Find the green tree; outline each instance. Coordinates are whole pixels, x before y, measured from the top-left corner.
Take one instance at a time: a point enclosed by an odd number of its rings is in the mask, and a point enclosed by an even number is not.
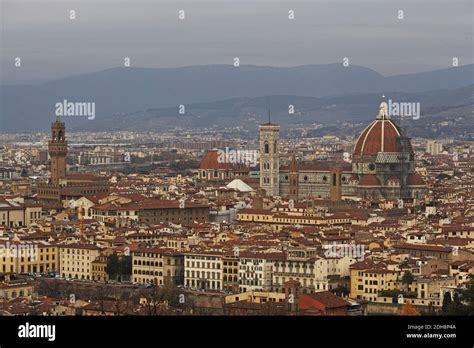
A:
[[[121,277],[125,276],[128,280],[129,279],[132,273],[132,257],[130,256],[124,256],[120,259],[118,267],[118,273]]]
[[[434,314],[435,316],[435,310],[432,302],[430,302],[428,306],[428,311],[427,315],[433,316]]]
[[[350,291],[347,287],[343,285],[340,285],[335,288],[331,290],[330,291],[335,294],[342,297],[343,296],[348,296],[350,292]]]
[[[452,302],[451,292],[447,292],[444,294],[442,306],[442,311],[444,314],[448,313],[448,310]]]
[[[454,294],[452,303],[449,305],[447,314],[454,315],[468,315],[467,306],[462,303],[461,300],[460,291],[458,291],[454,293]]]
[[[119,272],[119,260],[118,256],[115,252],[109,256],[107,262],[107,273],[110,279],[115,279],[117,275]]]
[[[466,288],[464,289],[459,290],[460,298],[460,300],[464,303],[467,316],[468,315],[474,315],[474,274],[469,274],[470,281],[466,284]]]
[[[469,275],[470,280],[466,283],[464,287],[460,289],[456,289],[451,303],[447,306],[445,314],[452,315],[474,315],[474,274]]]
[[[402,279],[402,284],[406,284],[408,290],[410,284],[412,284],[414,280],[414,278],[411,272],[410,271],[406,271],[403,276]]]

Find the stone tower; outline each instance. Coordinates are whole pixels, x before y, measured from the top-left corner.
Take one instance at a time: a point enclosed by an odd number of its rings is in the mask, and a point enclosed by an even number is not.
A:
[[[298,201],[299,189],[299,176],[296,159],[294,155],[292,155],[290,163],[289,176],[290,185],[289,186],[289,199],[294,200],[292,201],[296,202]]]
[[[58,117],[51,127],[52,137],[48,144],[48,149],[51,160],[51,183],[54,185],[59,185],[61,179],[65,178],[66,174],[66,163],[67,147],[67,143],[65,139],[65,125]]]
[[[330,181],[329,197],[331,201],[341,201],[342,195],[342,168],[338,166],[334,166],[336,167],[331,168],[330,179],[331,183]]]
[[[269,119],[268,123],[260,125],[259,130],[259,141],[260,163],[260,187],[265,190],[266,194],[270,196],[279,196],[279,148],[280,126],[276,124],[272,124]]]

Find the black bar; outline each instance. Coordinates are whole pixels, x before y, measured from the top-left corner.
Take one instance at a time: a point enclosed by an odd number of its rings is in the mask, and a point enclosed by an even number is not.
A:
[[[382,346],[391,345],[400,345],[433,346],[444,345],[455,346],[468,345],[472,347],[473,337],[472,330],[474,326],[472,317],[439,316],[435,317],[391,317],[377,316],[355,317],[305,317],[301,316],[283,317],[258,316],[236,317],[226,317],[212,316],[206,317],[176,316],[140,317],[17,317],[4,317],[0,319],[1,331],[0,342],[2,348],[14,345],[62,345],[81,344],[118,345],[123,344],[135,346],[146,344],[173,345],[227,345],[232,344],[245,345],[267,345],[282,344],[292,346],[323,344],[330,346],[353,344]],[[55,324],[55,341],[50,341],[46,338],[18,338],[19,326],[27,323],[36,325]],[[440,337],[410,338],[406,334],[456,334],[455,338]]]

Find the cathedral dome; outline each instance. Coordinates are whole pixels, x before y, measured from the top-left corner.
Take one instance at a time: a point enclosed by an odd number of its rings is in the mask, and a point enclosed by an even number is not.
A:
[[[204,170],[226,170],[231,169],[232,166],[228,161],[222,160],[220,155],[218,149],[211,149],[213,150],[208,150],[201,161],[199,167],[199,169]]]
[[[402,137],[401,130],[390,118],[388,114],[388,107],[386,102],[382,100],[380,107],[379,113],[376,119],[366,127],[359,137],[356,143],[353,154],[355,156],[373,156],[380,152],[403,152],[403,147],[399,139]]]

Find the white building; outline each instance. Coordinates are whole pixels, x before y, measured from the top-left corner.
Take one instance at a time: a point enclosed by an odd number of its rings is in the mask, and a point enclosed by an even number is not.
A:
[[[259,254],[246,252],[239,255],[239,288],[241,292],[256,291],[256,290],[271,291],[273,283],[273,267],[275,260],[275,255],[271,254],[257,253]]]
[[[185,287],[198,290],[206,290],[221,291],[223,288],[223,278],[222,255],[223,254],[211,252],[213,253],[187,253],[185,256],[185,262],[184,283]]]
[[[442,142],[441,144],[439,141],[434,140],[430,140],[427,142],[426,151],[426,152],[433,156],[435,155],[439,155],[443,150]]]
[[[59,251],[60,263],[60,272],[61,276],[67,278],[88,279],[88,280],[92,279],[92,262],[99,257],[101,250],[99,247],[91,244],[76,244],[61,245]]]

